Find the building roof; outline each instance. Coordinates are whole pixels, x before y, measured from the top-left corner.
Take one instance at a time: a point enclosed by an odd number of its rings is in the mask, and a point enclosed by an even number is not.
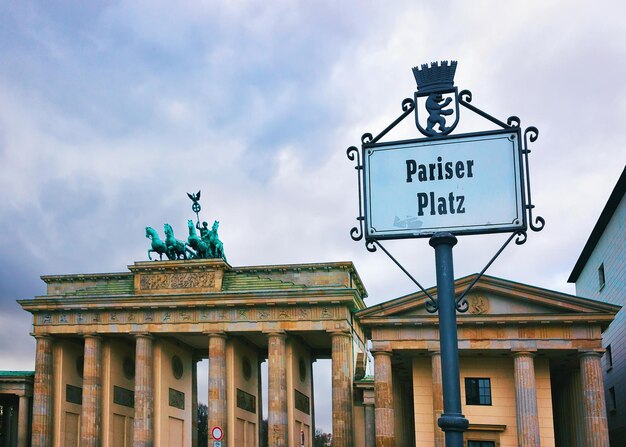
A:
[[[35,372],[33,371],[0,371],[0,377],[23,377],[34,376]]]
[[[494,306],[485,306],[488,310],[478,313],[469,312],[457,314],[457,324],[496,324],[521,321],[554,322],[599,322],[604,330],[614,318],[621,307],[600,301],[546,289],[487,275],[483,275],[476,283],[468,297],[475,294],[497,298],[500,304],[493,300]],[[355,314],[361,324],[367,328],[382,326],[391,326],[437,324],[438,314],[428,313],[425,308],[427,297],[423,292],[419,291],[360,310]],[[455,280],[455,297],[460,296],[474,280],[477,274],[473,274]],[[426,290],[436,298],[436,286]]]
[[[598,219],[568,279],[568,283],[575,283],[581,273],[613,215],[620,203],[626,191],[626,167],[625,167],[606,204]]]

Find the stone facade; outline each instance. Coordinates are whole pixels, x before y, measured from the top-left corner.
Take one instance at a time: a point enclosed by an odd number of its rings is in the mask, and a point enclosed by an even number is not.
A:
[[[365,289],[351,263],[306,264],[285,266],[232,267],[220,260],[138,262],[128,267],[131,273],[83,275],[44,276],[48,294],[19,303],[33,315],[33,333],[37,341],[32,443],[34,447],[108,446],[123,447],[193,447],[198,440],[191,435],[198,399],[195,393],[197,359],[209,358],[208,391],[209,426],[223,428],[222,447],[258,447],[263,395],[269,399],[269,438],[272,446],[312,445],[314,431],[312,362],[317,358],[333,358],[333,376],[328,378],[333,388],[335,447],[353,446],[352,390],[355,367],[354,352],[366,353],[364,334],[352,314],[364,308]],[[269,392],[262,392],[258,366],[267,358],[269,365]],[[211,447],[218,440],[208,436]]]

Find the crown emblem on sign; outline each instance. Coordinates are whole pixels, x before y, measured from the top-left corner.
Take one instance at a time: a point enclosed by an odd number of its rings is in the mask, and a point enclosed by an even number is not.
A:
[[[412,69],[417,85],[418,91],[421,93],[433,92],[452,88],[454,84],[454,77],[457,65],[457,61],[442,61],[441,63],[437,62],[432,62],[430,67],[426,64],[422,64],[421,67],[415,67]]]

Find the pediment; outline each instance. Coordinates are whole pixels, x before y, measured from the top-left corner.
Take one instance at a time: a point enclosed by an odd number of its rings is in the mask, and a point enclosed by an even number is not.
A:
[[[583,314],[612,316],[619,311],[619,307],[609,304],[494,277],[483,275],[467,295],[469,309],[465,316],[486,317],[518,317],[522,319],[529,316],[536,316],[542,319],[551,317]],[[381,323],[387,319],[396,321],[401,320],[419,319],[434,315],[427,312],[426,307],[426,294],[419,292],[388,301],[356,313],[362,322],[375,321]],[[474,279],[477,275],[471,275],[455,281],[456,296],[460,296]],[[429,289],[428,293],[436,297],[436,288]]]

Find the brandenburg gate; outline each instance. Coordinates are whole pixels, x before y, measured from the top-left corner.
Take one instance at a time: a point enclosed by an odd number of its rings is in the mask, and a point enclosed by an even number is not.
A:
[[[351,262],[243,267],[231,267],[223,258],[136,262],[124,273],[44,276],[47,294],[20,302],[22,307],[33,314],[33,330],[36,346],[32,436],[33,447],[160,446],[197,446],[197,380],[208,381],[208,426],[222,428],[222,440],[209,435],[209,446],[247,447],[258,446],[264,395],[268,400],[268,435],[270,446],[312,446],[314,419],[312,363],[318,358],[332,358],[332,377],[319,378],[332,383],[332,426],[334,447],[353,446],[353,384],[357,359],[363,359],[366,351],[364,333],[352,313],[365,308],[366,291]],[[261,390],[260,363],[268,360],[268,390]],[[203,358],[209,359],[208,377],[198,377],[196,363]]]

